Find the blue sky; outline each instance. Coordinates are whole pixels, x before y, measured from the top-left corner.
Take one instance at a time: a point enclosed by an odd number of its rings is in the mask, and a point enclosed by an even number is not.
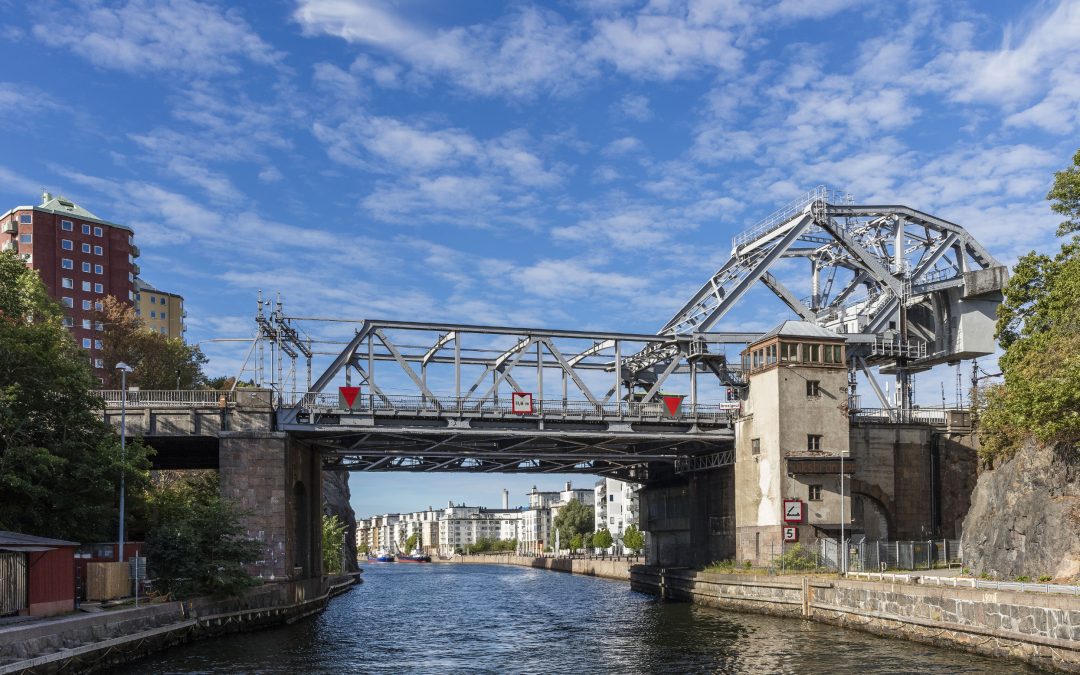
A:
[[[1052,243],[1056,220],[1044,200],[1054,170],[1065,168],[1077,146],[1080,106],[1080,3],[665,0],[587,0],[568,2],[278,0],[238,5],[194,0],[0,2],[0,205],[33,204],[42,187],[67,195],[100,216],[135,228],[145,280],[187,297],[189,340],[251,336],[255,293],[281,291],[296,314],[655,331],[729,254],[731,236],[811,187],[825,182],[849,190],[860,203],[904,203],[963,224],[1003,261]],[[536,480],[528,476],[423,478],[381,473],[352,479],[359,515],[459,501],[497,504],[502,486],[521,496]],[[766,292],[754,292],[719,328],[766,330],[787,316]],[[232,374],[244,355],[236,344],[205,343],[212,374]]]

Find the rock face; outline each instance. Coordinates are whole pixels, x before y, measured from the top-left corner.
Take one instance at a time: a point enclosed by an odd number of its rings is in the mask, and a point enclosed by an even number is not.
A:
[[[346,524],[345,537],[346,561],[346,570],[353,572],[358,571],[356,544],[356,531],[355,514],[350,504],[351,495],[349,485],[349,472],[341,471],[323,470],[323,513],[327,515],[335,515]]]
[[[1066,446],[1048,447],[1028,443],[1012,458],[980,476],[971,500],[971,507],[963,525],[963,546],[965,563],[976,573],[996,573],[1000,578],[1010,580],[1022,575],[1035,579],[1044,574],[1059,580],[1080,577],[1080,450]]]

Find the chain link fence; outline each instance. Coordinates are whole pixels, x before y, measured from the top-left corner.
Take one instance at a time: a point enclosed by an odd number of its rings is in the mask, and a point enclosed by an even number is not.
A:
[[[846,570],[852,572],[881,572],[893,570],[924,570],[961,567],[961,552],[959,540],[947,539],[936,540],[882,541],[848,540],[845,544],[847,559]],[[770,574],[783,574],[791,572],[835,572],[842,569],[842,549],[837,539],[819,539],[807,544],[793,543],[770,547],[767,557],[766,572]],[[735,562],[718,563],[717,567],[737,567]]]

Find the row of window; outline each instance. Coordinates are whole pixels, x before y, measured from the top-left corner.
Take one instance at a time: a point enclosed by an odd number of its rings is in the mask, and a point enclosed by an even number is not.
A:
[[[82,272],[87,273],[91,273],[92,270],[94,274],[101,275],[104,273],[104,267],[100,264],[92,264],[88,262],[82,262],[81,265]],[[71,259],[64,258],[60,260],[62,269],[70,270],[74,270],[74,261]]]
[[[749,364],[752,369],[758,369],[779,363],[832,364],[843,364],[843,345],[808,343],[795,343],[781,342],[771,344],[753,351],[750,355]]]
[[[99,283],[92,283],[88,281],[81,281],[81,289],[86,292],[104,293],[103,284]],[[61,280],[61,287],[67,289],[74,289],[74,280],[71,278],[63,277]]]
[[[100,350],[102,347],[102,341],[98,339],[92,340],[89,338],[83,338],[82,343],[82,347],[85,349],[91,349]]]
[[[92,252],[94,255],[103,256],[103,247],[98,245],[91,246],[89,243],[81,243],[81,251],[88,254]],[[67,239],[62,239],[61,242],[62,249],[70,251],[74,250],[74,241]]]
[[[807,450],[817,452],[822,451],[823,447],[823,436],[821,435],[811,434],[807,436]],[[751,454],[756,455],[760,454],[761,448],[760,438],[751,438]]]
[[[94,236],[99,237],[103,237],[103,228],[99,226],[92,227],[87,224],[82,224],[81,229],[83,234],[90,235],[92,230]],[[73,225],[72,221],[66,220],[61,220],[61,228],[65,231],[73,231]]]
[[[91,362],[93,367],[99,369],[103,368],[103,359],[99,358],[91,358]]]
[[[167,319],[167,312],[162,311],[159,316],[157,310],[150,310],[150,318],[154,318]],[[141,310],[136,308],[136,315],[140,317],[142,316]]]
[[[102,301],[94,301],[92,304],[90,300],[82,300],[82,310],[88,310],[92,309],[99,311],[102,309]],[[69,308],[74,308],[74,299],[66,296],[61,298],[62,306]]]

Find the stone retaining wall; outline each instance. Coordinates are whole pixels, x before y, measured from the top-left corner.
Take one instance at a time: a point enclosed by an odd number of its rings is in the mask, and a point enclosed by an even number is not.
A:
[[[433,559],[433,562],[448,563],[491,564],[505,564],[613,579],[629,581],[631,563],[626,559],[556,558],[494,554],[496,555],[456,555],[450,560]]]
[[[138,608],[77,615],[60,619],[20,624],[0,629],[0,674],[17,673],[89,672],[135,659],[177,644],[223,634],[248,631],[295,621],[322,611],[330,598],[341,593],[356,582],[356,574],[341,577],[272,584],[254,588],[242,597],[222,600],[205,599],[154,604]]]
[[[630,573],[633,589],[663,597],[727,609],[810,619],[896,638],[901,638],[998,657],[1015,658],[1041,667],[1080,674],[1080,597],[1029,593],[818,577],[772,577],[714,574],[688,570],[635,566]]]

